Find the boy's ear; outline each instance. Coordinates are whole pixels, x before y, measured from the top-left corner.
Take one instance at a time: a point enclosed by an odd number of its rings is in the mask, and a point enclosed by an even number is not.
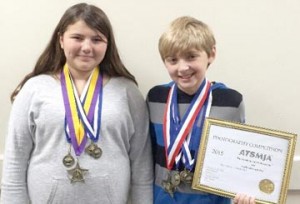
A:
[[[209,64],[211,64],[214,60],[216,56],[216,48],[214,45],[213,47],[210,54],[208,61],[209,61]]]

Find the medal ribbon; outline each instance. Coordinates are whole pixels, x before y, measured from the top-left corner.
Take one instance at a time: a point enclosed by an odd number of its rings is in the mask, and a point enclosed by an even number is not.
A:
[[[94,140],[98,140],[101,121],[101,107],[99,107],[102,103],[102,88],[102,78],[99,73],[99,69],[95,68],[88,81],[84,89],[80,101],[70,74],[67,64],[66,64],[61,75],[61,79],[62,91],[66,114],[65,119],[65,129],[67,140],[68,142],[72,143],[76,155],[79,156],[83,151],[88,138],[85,137],[90,137]],[[94,129],[91,127],[90,123],[93,123]],[[94,121],[96,115],[97,120]],[[94,111],[96,107],[97,111]],[[88,116],[85,114],[88,113]]]
[[[187,138],[191,131],[196,119],[206,100],[210,91],[210,82],[205,79],[200,86],[194,97],[183,118],[180,122],[177,100],[177,87],[174,83],[169,92],[169,93],[164,114],[163,129],[165,148],[167,167],[170,171],[174,164],[176,157],[180,154],[180,150],[182,149],[183,144]]]
[[[222,89],[227,87],[224,84],[220,83],[213,83],[210,88],[210,91],[209,96],[197,117],[194,125],[192,129],[192,130],[183,144],[183,148],[184,148],[178,155],[175,160],[176,166],[177,170],[178,169],[180,160],[181,160],[187,170],[192,171],[193,168],[197,158],[200,141],[201,138],[196,135],[201,135],[204,122],[205,118],[209,116],[210,111],[212,103],[212,90],[221,88]],[[190,151],[188,150],[192,149],[196,150],[194,154],[194,158],[193,159]],[[197,124],[199,124],[199,126],[197,129]]]
[[[176,157],[176,166],[179,162],[180,158],[183,158],[182,159],[182,163],[184,164],[185,168],[189,170],[190,172],[193,169],[195,162],[197,156],[198,146],[200,143],[200,137],[197,135],[201,135],[202,131],[203,125],[205,118],[209,116],[211,106],[212,102],[212,95],[211,90],[210,90],[208,98],[205,102],[201,110],[196,119],[196,121],[190,133],[187,138],[184,142],[182,152],[183,156],[181,157],[181,154]],[[196,151],[193,159],[191,154],[190,149],[195,149]],[[199,128],[199,130],[196,126],[200,121]]]
[[[102,99],[102,78],[100,74],[99,76],[99,69],[95,69],[93,74],[92,75],[90,85],[87,94],[86,99],[84,99],[84,97],[86,95],[85,91],[81,98],[79,99],[77,92],[74,92],[74,94],[77,104],[83,104],[78,106],[77,107],[79,115],[79,116],[84,126],[87,133],[87,137],[91,139],[94,142],[98,141],[100,128],[101,121]],[[75,86],[73,82],[73,89],[75,89]],[[88,112],[88,116],[86,116],[87,111]],[[99,94],[99,97],[96,96]],[[81,107],[84,106],[84,108]]]
[[[227,88],[224,84],[215,82],[211,85],[210,90],[209,97],[206,101],[200,113],[197,117],[196,122],[195,124],[199,124],[199,128],[198,128],[194,125],[192,134],[189,134],[187,141],[189,148],[189,149],[193,149],[196,150],[194,155],[194,159],[191,160],[192,156],[191,157],[190,151],[183,151],[184,157],[182,157],[182,161],[186,169],[187,169],[191,171],[192,170],[194,166],[194,162],[196,161],[198,153],[200,141],[201,138],[193,135],[201,135],[204,122],[205,118],[209,116],[213,98],[212,95],[212,91],[216,89],[222,89]],[[177,162],[181,159],[178,155],[176,158],[176,162]],[[184,142],[184,148],[188,150],[187,145],[186,146]],[[190,141],[189,137],[193,137],[191,141]]]

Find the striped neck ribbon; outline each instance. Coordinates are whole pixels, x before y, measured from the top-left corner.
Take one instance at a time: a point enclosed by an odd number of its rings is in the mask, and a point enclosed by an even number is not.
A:
[[[195,158],[196,157],[192,158],[191,151],[192,147],[195,143],[199,144],[200,136],[198,135],[199,131],[196,131],[196,126],[199,121],[202,128],[205,117],[209,115],[212,100],[211,87],[211,83],[205,79],[201,84],[185,113],[183,116],[182,120],[180,120],[180,114],[178,109],[177,94],[178,86],[174,83],[170,89],[164,113],[163,126],[163,132],[164,138],[167,167],[170,171],[172,169],[175,163],[177,168],[179,165],[181,159],[186,169],[191,170],[193,169],[195,162]]]
[[[84,88],[80,97],[78,94],[67,64],[65,64],[62,72],[61,73],[61,82],[62,92],[65,110],[65,132],[67,141],[72,144],[76,155],[80,156],[84,149],[87,142],[87,138],[91,139],[93,142],[97,142],[100,136],[101,118],[102,106],[103,84],[103,80],[98,67],[95,68],[93,72],[90,76]]]

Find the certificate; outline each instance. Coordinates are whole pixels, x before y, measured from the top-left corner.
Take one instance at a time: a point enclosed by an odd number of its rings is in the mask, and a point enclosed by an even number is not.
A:
[[[265,204],[278,204],[285,203],[296,142],[296,134],[279,131],[243,124],[209,118],[207,118],[204,124],[201,142],[197,156],[197,161],[192,186],[193,189],[199,190],[227,197],[232,198],[238,193],[243,193],[256,197],[256,203]]]

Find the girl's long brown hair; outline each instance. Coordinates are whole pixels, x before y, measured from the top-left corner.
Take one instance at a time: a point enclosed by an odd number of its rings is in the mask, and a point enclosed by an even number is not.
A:
[[[64,14],[60,20],[53,33],[50,41],[46,48],[40,56],[37,61],[33,71],[26,75],[22,81],[18,85],[11,95],[10,99],[13,102],[16,96],[22,88],[26,82],[26,81],[35,76],[42,74],[55,74],[61,72],[66,61],[64,53],[60,46],[59,40],[66,30],[68,26],[73,24],[79,20],[83,20],[89,27],[96,30],[100,32],[107,38],[108,42],[107,50],[104,58],[100,65],[102,73],[106,74],[111,77],[118,76],[122,76],[127,78],[131,80],[137,84],[134,76],[129,72],[121,61],[115,41],[111,24],[108,18],[104,12],[99,8],[93,5],[89,5],[85,3],[81,3],[73,6],[66,10]]]

